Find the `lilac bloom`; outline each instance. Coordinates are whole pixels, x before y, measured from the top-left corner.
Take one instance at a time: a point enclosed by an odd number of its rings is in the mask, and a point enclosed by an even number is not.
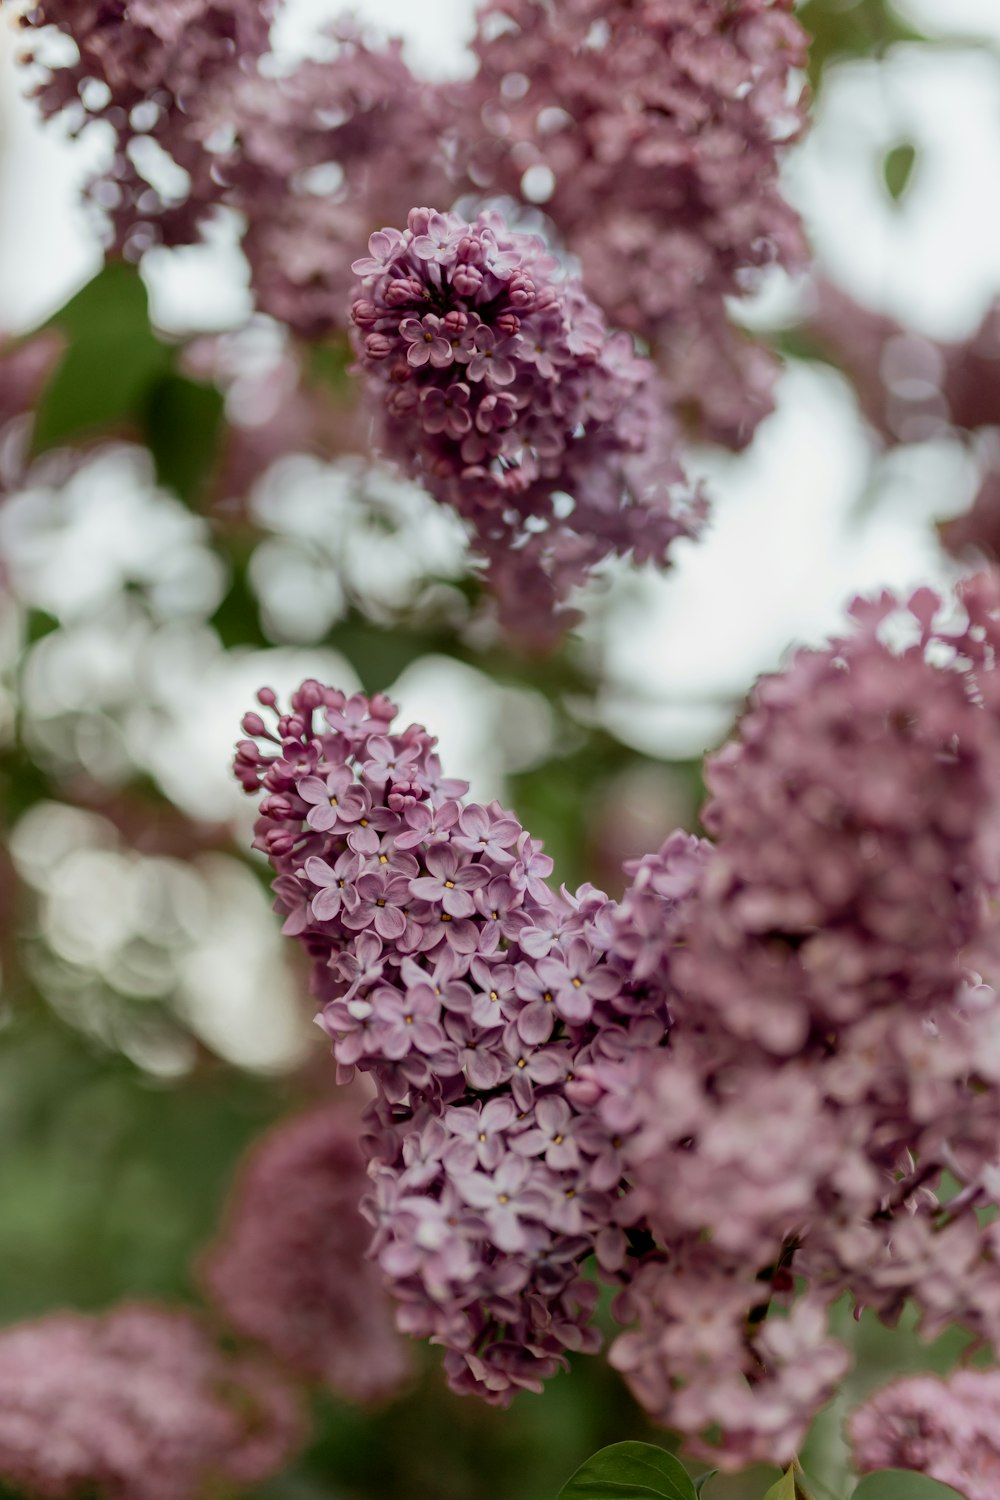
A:
[[[386,228],[371,234],[368,242],[369,256],[361,258],[353,262],[351,268],[354,274],[362,277],[382,275],[399,255],[403,246],[403,234],[394,228]]]
[[[466,1017],[448,1016],[445,1020],[445,1031],[458,1048],[460,1066],[471,1088],[479,1090],[492,1090],[511,1074],[511,1063],[501,1046],[501,1035],[497,1032],[485,1034]]]
[[[489,882],[489,872],[483,866],[461,862],[453,847],[441,845],[429,850],[425,856],[425,864],[428,874],[410,882],[411,893],[419,899],[434,903],[440,903],[445,913],[453,918],[470,918],[476,909],[471,893]]]
[[[449,800],[438,806],[425,802],[420,802],[406,809],[402,815],[404,827],[396,836],[397,848],[410,849],[422,844],[430,844],[447,841],[459,815],[459,804],[453,800]]]
[[[307,777],[299,783],[299,794],[305,802],[311,804],[307,819],[309,826],[319,832],[339,831],[356,822],[369,810],[371,803],[370,795],[354,778],[353,771],[345,767],[339,767],[324,776]]]
[[[573,1052],[564,1044],[551,1044],[535,1047],[525,1043],[520,1036],[515,1023],[509,1023],[504,1030],[502,1043],[503,1052],[509,1061],[512,1092],[519,1109],[527,1109],[532,1105],[535,1086],[547,1087],[565,1080],[572,1072]]]
[[[452,265],[456,259],[459,239],[450,216],[446,216],[439,213],[432,213],[427,223],[426,232],[414,237],[411,248],[413,253],[419,259],[426,262],[433,262],[439,265]]]
[[[505,1025],[510,1019],[516,1003],[513,965],[503,962],[488,964],[480,955],[472,959],[470,969],[471,976],[478,988],[471,1011],[471,1017],[474,1024],[486,1030]]]
[[[402,1145],[402,1156],[405,1169],[399,1180],[400,1189],[416,1191],[427,1187],[442,1174],[442,1160],[445,1150],[453,1144],[453,1138],[442,1119],[432,1116],[421,1129],[413,1129],[407,1135]],[[475,1152],[469,1151],[470,1170],[474,1168]]]
[[[516,422],[518,409],[514,396],[507,392],[490,392],[480,401],[475,418],[476,429],[481,434],[501,433],[512,427]]]
[[[548,1166],[556,1171],[574,1170],[579,1166],[580,1156],[574,1132],[577,1120],[564,1098],[555,1095],[538,1098],[534,1108],[535,1126],[511,1136],[510,1149],[519,1154],[534,1157],[543,1155]]]
[[[501,937],[515,943],[532,919],[524,913],[521,893],[514,891],[506,877],[498,877],[475,893],[476,909],[485,920],[482,928],[481,949],[484,953],[497,948]]]
[[[342,999],[349,1000],[361,989],[369,987],[382,977],[385,964],[382,940],[373,932],[369,930],[359,934],[353,945],[353,949],[342,953],[331,959],[330,968],[337,977],[347,982],[348,987]]]
[[[432,1057],[446,1041],[439,1023],[440,1004],[429,985],[410,990],[404,995],[392,987],[380,986],[372,996],[373,1013],[378,1023],[378,1034],[382,1050],[387,1058],[398,1061],[413,1049]]]
[[[401,967],[401,976],[409,994],[417,988],[428,987],[446,1010],[459,1014],[469,1014],[473,1004],[473,996],[471,986],[459,976],[466,972],[466,961],[449,947],[443,947],[431,971],[422,967],[412,958],[404,957]]]
[[[296,937],[303,933],[309,922],[311,907],[311,895],[299,878],[291,875],[278,877],[272,884],[272,890],[275,896],[274,909],[285,916],[281,931],[284,936]]]
[[[455,919],[438,904],[415,900],[410,909],[412,919],[420,931],[417,947],[421,953],[431,953],[443,943],[453,950],[458,957],[468,959],[479,950],[480,929],[474,921],[467,919]]]
[[[370,865],[376,863],[397,873],[410,877],[419,874],[419,866],[413,856],[398,849],[394,831],[399,827],[399,817],[388,809],[376,806],[347,833],[347,844],[352,851],[364,856]]]
[[[531,1046],[536,1046],[549,1040],[556,1023],[556,994],[539,973],[540,966],[523,963],[517,966],[515,973],[515,984],[517,995],[524,1003],[518,1010],[515,1020],[518,1036]]]
[[[601,961],[584,938],[574,938],[569,944],[564,955],[557,953],[539,960],[537,966],[538,978],[554,992],[556,1007],[562,1017],[573,1024],[582,1024],[590,1019],[595,1003],[608,1000],[621,989],[621,980]]]
[[[319,894],[312,899],[312,914],[317,921],[328,921],[341,914],[356,910],[361,900],[356,886],[362,870],[362,861],[358,856],[344,851],[332,867],[325,861],[315,856],[309,858],[305,865],[305,874],[314,886],[319,887]]]
[[[449,1130],[461,1141],[472,1145],[478,1165],[490,1172],[498,1167],[506,1152],[506,1134],[517,1119],[517,1111],[511,1099],[495,1098],[480,1106],[464,1108],[448,1108],[443,1120]],[[453,1179],[464,1174],[456,1165],[456,1159],[449,1155],[447,1162],[449,1174]]]
[[[585,1116],[577,1121],[575,1135],[581,1151],[590,1159],[587,1169],[587,1178],[591,1187],[600,1192],[607,1192],[615,1188],[625,1173],[625,1165],[622,1152],[624,1137],[613,1133],[599,1120],[592,1116]]]
[[[468,379],[474,382],[487,380],[494,385],[504,386],[513,383],[517,373],[516,366],[511,356],[517,353],[519,341],[518,336],[498,339],[492,329],[484,324],[477,329],[474,336],[475,352],[467,367]]]
[[[358,878],[355,888],[358,898],[357,906],[344,914],[343,921],[347,927],[357,931],[373,926],[377,935],[387,942],[401,939],[407,925],[404,910],[409,900],[409,881],[403,877],[377,873],[365,873]]]
[[[405,746],[397,749],[385,735],[376,735],[368,740],[366,757],[363,767],[363,774],[365,782],[375,788],[383,788],[387,783],[408,779],[413,767],[419,756],[419,749],[414,746]]]
[[[518,860],[511,872],[511,879],[515,888],[523,891],[541,904],[548,904],[552,897],[546,882],[553,869],[553,859],[543,853],[541,844],[532,839],[527,832],[523,832],[518,839],[516,848]]]
[[[492,802],[487,809],[478,804],[470,804],[462,810],[459,819],[460,833],[453,837],[453,846],[465,852],[488,856],[494,863],[505,868],[515,864],[515,856],[510,852],[522,830],[517,820],[505,813],[497,802]]]
[[[435,368],[445,368],[453,362],[453,354],[450,340],[442,331],[441,319],[433,314],[427,314],[422,318],[406,318],[400,325],[400,335],[407,347],[406,356],[408,365],[413,369],[419,369],[429,364]]]
[[[454,382],[445,389],[430,387],[423,392],[421,399],[421,422],[425,431],[431,434],[444,433],[448,438],[459,439],[471,429],[472,421],[468,408],[470,393],[469,386],[463,382]]]
[[[491,1176],[477,1171],[455,1179],[455,1186],[466,1203],[482,1212],[489,1229],[491,1239],[499,1249],[513,1253],[526,1249],[531,1243],[522,1221],[544,1221],[551,1208],[551,1197],[533,1185],[534,1174],[526,1160],[506,1155]]]
[[[353,742],[361,741],[374,730],[383,726],[372,722],[371,701],[362,694],[355,694],[345,701],[341,709],[326,708],[326,718],[331,728]]]

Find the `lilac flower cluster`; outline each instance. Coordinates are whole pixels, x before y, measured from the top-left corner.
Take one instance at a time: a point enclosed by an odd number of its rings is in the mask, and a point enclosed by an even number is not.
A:
[[[598,1114],[637,1127],[626,1154],[634,1207],[670,1258],[644,1267],[624,1307],[639,1323],[612,1351],[645,1406],[670,1425],[696,1433],[715,1423],[723,1430],[723,1462],[792,1456],[813,1411],[834,1389],[847,1357],[829,1336],[825,1306],[845,1291],[891,1323],[912,1296],[929,1337],[956,1320],[999,1348],[998,1235],[970,1211],[997,1198],[996,1147],[1000,1124],[1000,999],[975,971],[995,972],[990,905],[996,895],[1000,800],[1000,597],[995,582],[972,580],[961,595],[964,619],[952,627],[935,623],[942,601],[924,590],[903,606],[890,596],[855,607],[856,633],[822,651],[801,653],[784,674],[759,684],[736,741],[709,763],[705,825],[716,840],[676,944],[668,933],[660,961],[671,977],[672,1045],[620,1080],[605,1068],[608,1101]]]
[[[198,121],[202,100],[225,88],[232,78],[252,71],[268,47],[275,0],[247,5],[246,0],[34,0],[24,22],[41,35],[32,37],[29,56],[44,67],[36,97],[45,116],[60,116],[77,132],[96,119],[110,126],[117,140],[113,164],[91,187],[95,200],[115,225],[117,244],[137,255],[158,237],[179,245],[197,240],[203,214],[221,198],[213,159]],[[143,170],[143,157],[167,158],[181,173],[183,186],[159,191]],[[44,32],[50,27],[75,43],[75,61],[52,60]]]
[[[1000,997],[984,978],[997,974],[993,918],[1000,857],[1000,585],[984,576],[963,585],[951,624],[931,591],[854,605],[854,632],[759,684],[735,742],[708,763],[707,844],[680,833],[629,869],[631,884],[620,904],[589,888],[556,896],[543,882],[550,864],[521,826],[498,807],[462,806],[462,785],[445,781],[422,728],[391,733],[392,707],[305,683],[273,733],[255,713],[242,743],[236,766],[247,790],[264,789],[256,843],[271,858],[286,932],[304,942],[342,1080],[363,1068],[379,1089],[366,1143],[373,1176],[374,1249],[401,1305],[401,1326],[446,1345],[451,1383],[499,1399],[555,1369],[563,1347],[592,1348],[588,1317],[595,1286],[578,1278],[585,1254],[620,1288],[615,1315],[627,1327],[610,1352],[644,1407],[723,1467],[789,1459],[847,1368],[848,1353],[829,1331],[829,1304],[845,1293],[892,1323],[912,1296],[928,1337],[955,1320],[1000,1349],[1000,1234],[973,1211],[1000,1197]]]
[[[696,531],[704,510],[700,499],[684,487],[652,365],[637,354],[627,333],[610,334],[601,313],[534,235],[509,231],[498,214],[484,213],[473,222],[422,208],[410,211],[406,231],[386,228],[370,237],[369,256],[353,263],[362,285],[352,309],[359,360],[379,401],[384,447],[469,523],[507,623],[527,634],[552,629],[552,612],[599,561],[613,553],[665,564],[673,541]]]
[[[773,368],[764,352],[743,339],[727,320],[724,298],[746,294],[761,267],[776,263],[794,269],[806,260],[798,218],[781,193],[777,176],[781,150],[804,129],[805,99],[792,80],[805,63],[808,37],[792,15],[793,0],[560,0],[491,0],[480,8],[475,48],[480,64],[462,107],[470,184],[540,201],[566,243],[583,261],[585,285],[616,324],[641,333],[659,346],[675,399],[693,402],[706,435],[734,446],[744,443],[769,407]]]
[[[0,1474],[5,1482],[48,1500],[74,1500],[83,1493],[99,1494],[106,1500],[197,1500],[209,1485],[253,1485],[283,1468],[304,1439],[303,1420],[296,1397],[278,1377],[253,1361],[221,1355],[192,1315],[131,1303],[97,1317],[65,1312],[0,1331]]]
[[[961,1369],[945,1380],[926,1375],[897,1380],[873,1394],[850,1418],[848,1428],[857,1469],[863,1471],[893,1468],[917,1471],[956,1489],[969,1500],[995,1500],[1000,1482],[1000,1370]]]
[[[392,732],[393,706],[380,696],[368,702],[307,681],[271,731],[258,714],[247,715],[236,770],[248,791],[264,790],[255,842],[279,873],[274,886],[286,933],[302,942],[313,959],[313,983],[343,1082],[361,1069],[378,1089],[364,1141],[374,1188],[364,1207],[375,1226],[373,1251],[398,1300],[400,1327],[443,1345],[451,1385],[503,1403],[520,1387],[535,1388],[564,1362],[566,1349],[593,1349],[599,1341],[589,1322],[598,1288],[579,1269],[591,1253],[612,1277],[622,1270],[628,1246],[616,1218],[622,1139],[590,1112],[587,1088],[576,1101],[573,1082],[594,1064],[616,1062],[661,1044],[668,1026],[664,998],[658,986],[629,982],[627,961],[618,956],[615,905],[593,888],[557,895],[544,883],[552,862],[513,817],[496,804],[462,803],[465,784],[443,778],[431,738],[418,725]],[[662,924],[686,887],[681,875],[659,907]],[[682,837],[675,855],[683,865],[689,841]]]
[[[363,1402],[383,1400],[397,1391],[410,1374],[409,1350],[394,1330],[390,1303],[377,1270],[366,1258],[370,1232],[357,1207],[368,1182],[360,1146],[360,1119],[351,1109],[341,1104],[319,1108],[278,1126],[255,1145],[244,1164],[219,1237],[202,1265],[202,1280],[208,1294],[233,1328],[259,1343],[284,1364],[323,1382],[342,1399]]]

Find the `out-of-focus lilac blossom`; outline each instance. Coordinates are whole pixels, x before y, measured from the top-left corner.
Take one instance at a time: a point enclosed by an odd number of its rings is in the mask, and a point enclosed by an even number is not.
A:
[[[657,0],[608,4],[603,0],[490,0],[480,8],[475,47],[480,66],[458,107],[470,186],[540,203],[569,248],[582,259],[585,285],[614,322],[655,342],[673,390],[689,402],[706,435],[739,447],[769,407],[774,365],[760,349],[750,355],[727,322],[724,298],[746,294],[764,265],[799,267],[806,257],[798,217],[779,191],[778,170],[782,151],[804,128],[806,103],[795,80],[806,59],[807,36],[792,15],[792,0]]]
[[[588,888],[575,899],[553,893],[544,881],[552,863],[504,809],[460,802],[465,784],[442,779],[430,736],[418,725],[394,733],[388,701],[357,699],[307,681],[271,735],[239,745],[236,771],[249,792],[264,792],[255,840],[275,867],[277,905],[313,959],[313,985],[343,1081],[362,1069],[377,1086],[364,1142],[374,1185],[363,1206],[375,1229],[373,1251],[398,1301],[400,1328],[444,1345],[451,1385],[505,1403],[521,1387],[535,1389],[565,1362],[566,1350],[594,1349],[599,1339],[590,1322],[597,1286],[580,1272],[592,1252],[616,1275],[622,1267],[624,1236],[616,1226],[618,1183],[616,1134],[593,1116],[587,1096],[575,1103],[571,1081],[606,1053],[624,1059],[635,1046],[656,1047],[667,1034],[663,988],[633,989],[613,947],[618,934],[606,896]],[[360,795],[389,853],[351,852],[357,822],[316,818],[320,784],[340,803]],[[547,935],[539,958],[520,945],[528,930]],[[260,715],[248,715],[244,728],[259,737]],[[447,247],[435,242],[425,253],[447,256]],[[342,883],[340,904],[326,895]],[[384,873],[394,857],[401,873]]]
[[[115,133],[116,147],[112,169],[93,186],[95,201],[110,215],[119,245],[137,255],[158,237],[170,243],[189,243],[197,238],[199,221],[220,196],[198,111],[204,100],[229,84],[230,78],[252,72],[268,47],[275,0],[249,4],[242,0],[38,0],[26,12],[25,23],[43,35],[32,38],[30,55],[44,67],[36,97],[45,116],[59,115],[77,132],[96,119],[107,123]],[[49,67],[44,29],[54,28],[75,43],[77,59]],[[169,159],[173,167],[171,187],[154,187],[140,166],[150,152]]]
[[[941,623],[942,600],[923,590],[904,605],[890,596],[854,606],[855,634],[796,657],[785,672],[758,684],[735,741],[708,763],[705,823],[716,844],[701,851],[698,883],[657,946],[657,925],[641,904],[663,878],[654,860],[641,861],[623,907],[633,917],[617,948],[653,977],[670,968],[670,1047],[586,1070],[574,1087],[606,1090],[597,1113],[627,1133],[624,1153],[633,1211],[671,1255],[667,1266],[647,1270],[622,1311],[639,1322],[612,1352],[642,1401],[668,1424],[696,1434],[715,1422],[721,1430],[721,1463],[792,1456],[814,1408],[837,1383],[845,1355],[830,1341],[822,1309],[845,1291],[892,1322],[911,1297],[929,1337],[954,1320],[1000,1348],[996,1234],[970,1211],[997,1199],[996,1142],[1000,1135],[1000,1000],[969,971],[997,972],[992,920],[1000,856],[1000,593],[986,576],[965,584],[955,624]],[[688,1262],[706,1287],[732,1288],[738,1378],[719,1338],[712,1380],[684,1358],[693,1312],[674,1297],[674,1280]],[[945,1171],[959,1181],[957,1195],[938,1199]]]
[[[456,215],[414,208],[405,231],[384,230],[372,236],[369,255],[354,262],[362,283],[353,307],[357,353],[377,401],[383,443],[389,453],[467,521],[507,625],[522,634],[543,637],[571,617],[559,614],[569,590],[611,553],[665,565],[673,541],[696,532],[703,515],[703,501],[686,487],[673,448],[673,432],[651,363],[638,355],[628,334],[610,334],[601,313],[534,235],[510,231],[497,213],[485,213],[470,224]]]
[[[72,1500],[82,1493],[98,1493],[109,1500],[197,1500],[209,1485],[238,1486],[260,1482],[286,1465],[305,1437],[302,1412],[290,1387],[264,1364],[220,1354],[196,1318],[187,1313],[135,1303],[95,1317],[65,1312],[0,1331],[0,1476],[8,1483],[47,1500]]]
[[[77,132],[96,119],[112,126],[117,142],[113,165],[90,186],[94,202],[112,226],[115,246],[135,258],[156,241],[176,245],[197,242],[206,219],[220,206],[237,211],[245,219],[244,247],[259,308],[311,338],[346,324],[356,247],[382,222],[404,216],[415,196],[452,196],[444,168],[444,142],[432,87],[421,85],[403,61],[399,43],[371,46],[360,29],[345,19],[332,32],[333,55],[325,61],[307,60],[290,72],[269,58],[270,28],[278,0],[114,0],[110,3],[39,0],[25,14],[34,35],[29,50],[43,72],[37,95],[43,114],[61,116]],[[44,29],[54,27],[75,41],[79,58],[68,64],[47,49]]]
[[[852,1414],[847,1425],[856,1467],[862,1472],[890,1468],[916,1471],[956,1489],[969,1500],[994,1500],[1000,1484],[1000,1370],[960,1369],[946,1380],[927,1375],[900,1379],[879,1390]]]
[[[368,1183],[359,1142],[360,1119],[346,1104],[319,1108],[280,1125],[253,1147],[239,1175],[220,1236],[203,1263],[202,1278],[208,1293],[230,1324],[246,1337],[256,1340],[281,1362],[323,1382],[341,1398],[361,1403],[393,1396],[410,1374],[409,1350],[393,1329],[391,1305],[376,1266],[366,1257],[370,1232],[357,1207]]]

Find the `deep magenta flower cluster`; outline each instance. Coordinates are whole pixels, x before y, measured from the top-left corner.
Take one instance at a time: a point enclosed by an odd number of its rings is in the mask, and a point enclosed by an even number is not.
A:
[[[149,1305],[127,1304],[101,1316],[61,1313],[0,1331],[0,1476],[6,1483],[47,1500],[74,1500],[82,1494],[100,1494],[103,1500],[198,1500],[210,1487],[255,1484],[283,1468],[304,1437],[302,1412],[290,1387],[259,1363],[220,1354],[194,1316]]]
[[[594,1349],[599,1339],[589,1323],[598,1287],[579,1268],[590,1254],[613,1276],[625,1264],[626,1238],[616,1219],[622,1140],[573,1097],[573,1082],[588,1066],[659,1045],[668,1023],[661,989],[629,981],[627,961],[618,956],[615,905],[591,888],[556,895],[545,882],[552,862],[513,817],[497,806],[461,802],[466,784],[443,778],[431,738],[418,726],[392,732],[393,706],[383,698],[352,698],[309,681],[271,732],[252,714],[243,727],[274,751],[268,756],[250,739],[240,745],[236,769],[248,790],[264,792],[255,841],[279,872],[275,890],[286,933],[299,939],[313,957],[313,982],[342,1082],[361,1069],[378,1088],[365,1141],[374,1190],[364,1206],[375,1227],[373,1251],[398,1300],[400,1327],[444,1346],[451,1385],[503,1402],[519,1387],[535,1388],[564,1362],[566,1349]],[[660,899],[661,927],[686,884],[678,877],[674,894]],[[683,863],[689,840],[681,835],[676,856]]]
[[[684,485],[653,367],[636,352],[630,335],[609,332],[602,314],[535,235],[510,231],[497,213],[484,213],[473,221],[423,208],[411,210],[405,232],[387,227],[371,236],[368,256],[353,263],[362,285],[351,310],[360,362],[379,401],[384,448],[469,523],[508,624],[526,633],[551,629],[553,611],[598,562],[613,553],[665,564],[673,541],[696,531],[704,508]]]
[[[540,201],[566,244],[583,262],[585,285],[615,323],[651,338],[659,347],[676,401],[693,401],[708,436],[736,447],[746,441],[768,408],[774,370],[764,352],[743,339],[728,320],[724,298],[745,294],[764,265],[803,265],[806,251],[797,217],[780,192],[778,171],[781,152],[805,127],[805,99],[795,76],[805,65],[808,37],[793,15],[791,0],[560,0],[491,0],[480,8],[475,48],[480,70],[468,86],[463,118],[470,184]]]
[[[879,1390],[851,1415],[848,1426],[855,1464],[861,1472],[890,1468],[917,1471],[958,1490],[968,1500],[995,1500],[1000,1474],[1000,1370],[959,1369],[946,1380],[927,1375],[901,1379]]]
[[[327,1385],[341,1399],[358,1402],[382,1401],[397,1392],[410,1375],[411,1362],[406,1344],[395,1331],[391,1305],[376,1267],[365,1257],[371,1233],[357,1207],[367,1185],[358,1113],[340,1103],[316,1109],[279,1125],[254,1145],[243,1165],[218,1238],[203,1261],[201,1279],[208,1295],[232,1327],[260,1344],[281,1363]]]

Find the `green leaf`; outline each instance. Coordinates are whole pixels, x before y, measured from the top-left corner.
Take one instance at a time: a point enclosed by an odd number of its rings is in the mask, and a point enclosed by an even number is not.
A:
[[[657,1446],[629,1440],[603,1449],[584,1463],[561,1490],[557,1500],[696,1500],[696,1491],[692,1480],[678,1460]]]
[[[906,192],[911,180],[917,159],[917,149],[910,143],[900,143],[888,152],[883,161],[883,176],[886,187],[893,202],[898,203]]]
[[[850,0],[833,8],[828,0],[806,0],[797,12],[798,18],[812,39],[809,52],[808,69],[810,81],[815,89],[820,88],[826,68],[844,58],[878,57],[890,46],[903,41],[926,41],[926,37],[903,20],[887,0]]]
[[[958,1492],[923,1475],[911,1471],[891,1470],[871,1474],[865,1477],[854,1492],[853,1500],[963,1500]]]
[[[145,404],[153,382],[169,365],[172,352],[155,337],[149,321],[147,295],[136,270],[122,263],[111,263],[54,316],[50,325],[62,333],[68,345],[39,399],[32,441],[34,454],[99,433],[141,426]]]
[[[718,1474],[719,1470],[713,1470],[707,1472],[694,1481],[694,1487],[697,1496],[701,1497],[708,1483]]]
[[[224,412],[224,399],[217,389],[168,371],[155,381],[148,395],[145,426],[147,443],[153,457],[159,481],[191,507],[195,504],[210,475],[218,451]]]

